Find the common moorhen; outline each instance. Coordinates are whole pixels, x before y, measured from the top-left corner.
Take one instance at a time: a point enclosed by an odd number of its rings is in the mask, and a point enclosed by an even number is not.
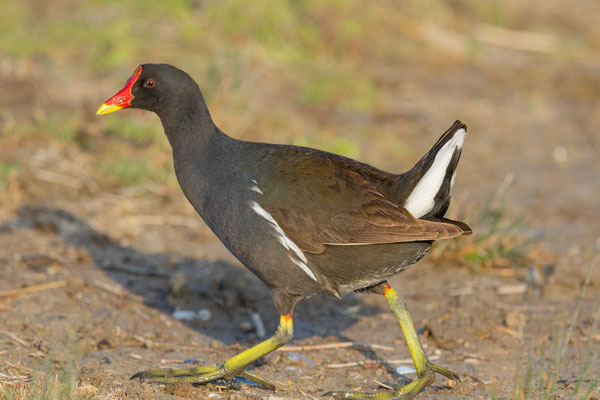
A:
[[[434,241],[472,233],[466,224],[444,218],[450,202],[450,194],[467,127],[458,120],[444,133],[430,151],[409,171],[399,175],[386,172],[342,156],[306,147],[241,141],[228,136],[215,126],[198,85],[187,73],[170,65],[162,64],[144,64],[137,68],[122,90],[105,102],[96,113],[100,115],[129,107],[153,111],[159,116],[172,149],[176,175],[184,194],[207,224],[228,249],[269,287],[280,316],[280,325],[273,337],[225,361],[222,365],[168,370],[149,370],[135,374],[132,378],[165,383],[180,382],[203,383],[221,378],[244,377],[270,389],[276,388],[272,383],[244,370],[252,362],[289,342],[293,335],[292,313],[297,302],[317,294],[337,296],[354,291],[367,291],[383,295],[400,324],[415,365],[418,377],[415,381],[386,393],[373,393],[340,391],[327,393],[337,398],[411,398],[433,382],[435,372],[454,380],[458,375],[429,361],[420,343],[403,298],[387,284],[387,279],[411,266],[426,254]]]

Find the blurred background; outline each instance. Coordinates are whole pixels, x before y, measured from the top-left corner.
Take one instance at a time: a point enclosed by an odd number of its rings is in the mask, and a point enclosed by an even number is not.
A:
[[[464,282],[476,280],[472,287],[492,289],[480,297],[495,303],[505,290],[516,303],[538,302],[570,315],[590,264],[596,238],[600,235],[600,43],[600,3],[593,0],[570,2],[537,0],[365,1],[183,0],[153,1],[76,0],[0,0],[0,224],[0,261],[10,273],[0,278],[0,290],[9,290],[73,276],[72,265],[111,266],[110,252],[126,249],[145,255],[162,254],[175,271],[181,257],[238,266],[184,199],[174,177],[170,149],[156,115],[140,111],[125,111],[98,118],[94,111],[121,87],[139,63],[170,63],[188,72],[202,88],[216,125],[238,139],[304,145],[342,154],[397,173],[410,168],[457,118],[468,124],[468,136],[459,167],[449,217],[465,219],[475,230],[474,236],[441,244],[433,250],[422,276],[433,277],[448,274],[448,281],[431,279],[429,293],[438,293],[457,274],[464,274]],[[66,237],[61,225],[43,228],[59,213],[79,228],[110,241],[110,247],[81,247],[84,234]],[[487,372],[461,393],[485,393],[491,382],[502,389],[505,376],[488,360],[472,357]],[[0,312],[0,318],[28,343],[36,335],[17,324],[18,316]],[[508,310],[500,308],[488,322],[517,333],[520,323],[507,321]],[[538,339],[551,332],[556,320],[540,313]],[[586,301],[589,308],[579,331],[585,337],[591,330],[594,300]],[[33,362],[15,350],[10,361],[35,369]],[[349,332],[363,320],[371,318],[366,314],[347,321]],[[409,298],[419,279],[419,271],[409,272],[417,280],[405,286]],[[591,274],[597,301],[600,268]],[[13,308],[12,295],[0,298],[7,310]],[[107,279],[127,287],[127,279],[119,275]],[[33,263],[43,269],[31,271],[30,255],[44,259]],[[328,334],[309,327],[304,336]],[[208,327],[201,325],[192,333],[201,337]],[[231,341],[252,338],[234,332]],[[515,353],[506,372],[512,378]],[[269,328],[276,320],[264,315]],[[532,310],[517,311],[528,318]],[[590,336],[597,347],[600,336]],[[241,321],[248,313],[234,314]]]

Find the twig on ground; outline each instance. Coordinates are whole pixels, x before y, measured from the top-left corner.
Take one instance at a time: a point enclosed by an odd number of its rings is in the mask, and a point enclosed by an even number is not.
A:
[[[103,282],[99,280],[93,280],[92,284],[100,289],[112,294],[116,295],[120,297],[124,296],[125,295],[125,291],[119,286]]]
[[[307,393],[306,393],[302,390],[298,388],[297,389],[305,398],[309,398],[315,400],[317,400],[317,398]]]
[[[462,352],[462,356],[466,358],[471,358],[481,360],[487,360],[488,358],[484,356],[482,356],[478,354],[466,352]]]
[[[82,181],[78,178],[72,177],[51,171],[39,169],[35,169],[34,172],[35,177],[41,180],[52,183],[61,185],[75,189],[80,189],[83,185]]]
[[[0,334],[4,334],[4,335],[8,336],[23,346],[28,346],[28,344],[24,341],[18,337],[14,334],[8,331],[4,330],[0,330]]]
[[[518,331],[514,330],[498,325],[494,325],[494,328],[497,330],[510,335],[514,337],[519,337],[520,335]]]
[[[141,317],[144,321],[149,321],[150,319],[150,318],[147,314],[140,310],[136,308],[135,307],[134,311],[137,315]]]
[[[551,305],[532,306],[528,305],[516,305],[497,302],[496,307],[502,310],[521,312],[529,312],[533,313],[540,312],[551,312],[555,310],[555,307]]]
[[[478,40],[484,43],[506,48],[523,51],[548,54],[555,53],[558,47],[558,40],[556,36],[538,32],[516,30],[480,23],[475,28],[474,32],[474,37]]]
[[[10,297],[33,293],[62,287],[66,286],[69,282],[66,280],[62,280],[58,281],[42,284],[38,285],[33,285],[17,289],[9,290],[0,292],[0,298],[6,297]]]
[[[378,384],[378,385],[382,387],[390,390],[394,390],[394,388],[389,385],[386,384],[375,379],[374,378],[374,382]]]
[[[301,351],[322,350],[335,349],[351,347],[357,347],[370,348],[376,350],[392,351],[395,350],[393,347],[383,345],[375,344],[368,344],[357,342],[353,342],[350,341],[346,342],[332,343],[316,345],[294,346],[284,346],[276,350],[277,351],[288,352],[286,351],[293,352]]]
[[[353,362],[332,364],[328,364],[328,368],[341,368],[354,367],[372,364],[374,363],[385,364],[413,364],[413,359],[398,359],[396,360],[368,360]],[[429,356],[429,360],[436,360],[441,357],[434,355],[430,357]]]

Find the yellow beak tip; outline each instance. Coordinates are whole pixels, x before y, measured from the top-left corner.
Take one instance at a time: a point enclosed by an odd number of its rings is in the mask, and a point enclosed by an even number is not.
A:
[[[116,105],[108,105],[104,102],[99,108],[96,113],[96,115],[102,115],[117,111],[125,107],[123,107]]]

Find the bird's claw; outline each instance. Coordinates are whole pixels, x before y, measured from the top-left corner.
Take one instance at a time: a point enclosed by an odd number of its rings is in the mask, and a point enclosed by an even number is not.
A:
[[[130,379],[138,379],[143,382],[162,383],[175,383],[179,382],[196,383],[206,383],[220,379],[228,380],[237,377],[241,377],[250,380],[267,389],[275,390],[275,385],[267,380],[244,370],[236,371],[230,371],[222,366],[203,366],[185,369],[148,370],[139,372],[133,375]]]
[[[394,385],[394,390],[390,392],[380,392],[376,393],[370,392],[335,391],[325,393],[323,396],[330,396],[339,399],[374,399],[372,398],[391,400],[409,400],[413,398],[426,387],[432,384],[435,380],[435,374],[438,373],[449,379],[460,381],[459,375],[445,368],[427,361],[426,369],[420,373],[418,378],[404,386]]]

